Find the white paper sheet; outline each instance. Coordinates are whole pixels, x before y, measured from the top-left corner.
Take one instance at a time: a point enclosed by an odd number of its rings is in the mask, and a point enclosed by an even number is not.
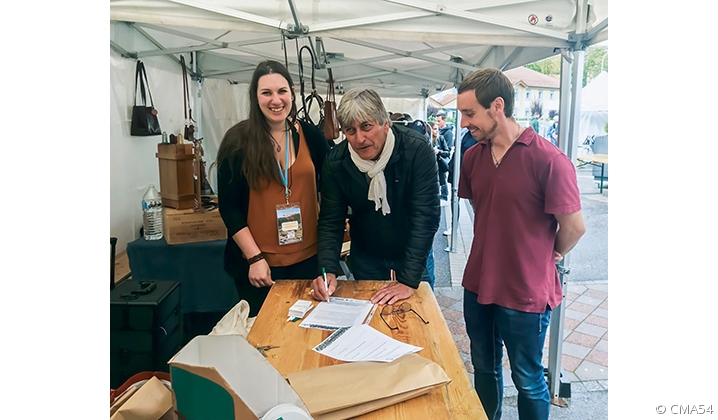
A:
[[[349,327],[361,324],[375,305],[368,300],[362,300],[347,298],[332,297],[326,302],[320,302],[316,307],[305,319],[300,325],[301,327],[328,330],[336,330],[343,327]]]
[[[346,362],[372,361],[379,362],[390,362],[404,355],[420,351],[422,348],[404,343],[387,336],[366,324],[345,328],[340,328],[313,349],[319,353]]]

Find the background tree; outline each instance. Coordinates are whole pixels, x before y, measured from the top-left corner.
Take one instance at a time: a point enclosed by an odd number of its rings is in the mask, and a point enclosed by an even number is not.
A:
[[[543,115],[542,107],[542,103],[537,100],[536,100],[531,103],[530,108],[530,113],[532,117],[537,114],[538,114],[538,118],[541,118]]]
[[[593,47],[588,47],[585,52],[584,58],[583,87],[591,81],[601,72],[601,68],[606,71],[608,70],[608,46]],[[560,74],[561,56],[560,54],[532,63],[526,65],[526,67],[544,74],[558,77]]]
[[[560,55],[556,55],[539,61],[528,64],[525,66],[528,68],[546,75],[556,76],[560,75],[560,67],[561,59]]]
[[[601,71],[602,66],[604,71],[608,71],[608,47],[595,47],[593,48],[589,47],[586,51],[584,64],[583,85],[584,86],[595,78]]]

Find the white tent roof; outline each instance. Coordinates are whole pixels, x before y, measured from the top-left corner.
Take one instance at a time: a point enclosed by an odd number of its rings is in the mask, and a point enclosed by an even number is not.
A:
[[[112,35],[121,31],[111,31],[111,47],[125,56],[139,58],[161,54],[197,53],[196,74],[202,77],[229,79],[241,83],[248,83],[256,64],[268,58],[287,63],[294,77],[299,76],[297,50],[306,45],[313,49],[317,60],[315,74],[317,92],[325,93],[327,68],[331,68],[340,93],[356,85],[371,87],[385,97],[423,97],[454,86],[467,74],[481,67],[491,67],[506,70],[554,55],[562,48],[572,49],[608,39],[607,0],[492,0],[477,2],[447,0],[440,4],[416,0],[289,0],[265,1],[209,0],[110,0],[110,17],[113,25],[130,25],[152,44]],[[586,34],[577,35],[577,10],[582,10],[586,1]],[[304,80],[309,82],[311,74],[308,51],[302,51]],[[306,84],[304,92],[311,92],[311,84]]]
[[[603,71],[582,89],[582,93],[581,108],[582,112],[589,111],[608,111],[608,73]]]

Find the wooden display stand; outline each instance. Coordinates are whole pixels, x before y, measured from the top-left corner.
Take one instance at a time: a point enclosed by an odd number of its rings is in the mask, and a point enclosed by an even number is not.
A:
[[[160,190],[163,207],[178,209],[190,209],[194,208],[195,193],[194,170],[193,163],[194,155],[192,143],[178,144],[159,143],[158,146],[158,152],[156,156],[159,162]]]

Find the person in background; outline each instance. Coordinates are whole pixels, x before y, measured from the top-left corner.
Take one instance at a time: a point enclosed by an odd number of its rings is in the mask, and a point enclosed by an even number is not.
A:
[[[449,160],[451,155],[451,151],[443,135],[439,133],[439,126],[434,122],[430,122],[429,124],[431,128],[431,144],[436,156],[438,171],[438,180],[440,188],[440,199],[445,201],[448,200],[447,173],[450,171],[449,164]]]
[[[539,127],[540,125],[539,120],[540,116],[538,113],[534,113],[534,114],[531,120],[530,121],[530,125],[537,134],[539,133]]]
[[[453,151],[454,145],[454,127],[446,121],[446,114],[442,109],[435,115],[436,123],[439,128],[439,134],[441,134],[445,140],[450,152]],[[441,198],[447,201],[449,192],[447,184],[445,179],[441,184]],[[445,178],[448,171],[443,172],[439,175]]]
[[[558,147],[558,123],[559,119],[557,114],[556,116],[554,116],[552,125],[549,128],[547,133],[548,139],[551,143]]]
[[[392,124],[387,117],[387,112],[378,94],[370,89],[354,88],[344,94],[338,108],[338,119],[347,140],[336,146],[327,156],[322,173],[322,197],[318,231],[318,253],[320,267],[327,269],[328,291],[320,275],[312,282],[312,297],[325,302],[337,287],[336,275],[339,271],[339,259],[347,209],[353,209],[349,221],[351,236],[350,260],[355,280],[390,280],[392,269],[396,274],[396,280],[384,285],[372,296],[371,301],[377,304],[391,304],[410,297],[419,286],[440,220],[436,157],[424,136],[401,124]]]
[[[503,382],[502,366],[503,344],[507,350],[512,380],[518,391],[518,413],[521,420],[549,420],[550,396],[542,365],[543,347],[552,310],[562,301],[562,288],[556,265],[578,242],[585,230],[575,168],[570,159],[531,130],[522,128],[512,116],[514,104],[514,91],[512,83],[499,69],[484,68],[476,71],[463,80],[458,89],[457,108],[462,114],[461,125],[468,130],[479,143],[466,152],[458,187],[458,197],[471,199],[475,212],[473,241],[463,277],[464,297],[464,314],[474,369],[474,385],[489,419],[500,419],[502,414]]]
[[[317,254],[318,182],[329,145],[321,130],[297,119],[296,112],[294,85],[288,70],[278,61],[267,60],[259,63],[254,72],[249,89],[250,112],[249,117],[230,128],[225,134],[217,153],[219,211],[227,229],[228,235],[224,255],[224,269],[234,280],[240,300],[246,300],[250,307],[249,317],[256,316],[275,279],[312,279],[318,274]]]
[[[469,131],[462,127],[461,134],[460,157],[460,165],[463,165],[464,157],[466,151],[476,144],[478,144]],[[458,181],[454,181],[454,173],[456,152],[454,153],[449,163],[448,181],[451,185],[454,192],[458,190],[455,185]],[[447,222],[448,229],[442,233],[445,237],[451,235],[451,226],[452,221]],[[455,201],[460,199],[452,192],[451,199],[451,207],[453,212]],[[456,221],[460,216],[460,206],[456,206],[456,213],[457,211]]]

